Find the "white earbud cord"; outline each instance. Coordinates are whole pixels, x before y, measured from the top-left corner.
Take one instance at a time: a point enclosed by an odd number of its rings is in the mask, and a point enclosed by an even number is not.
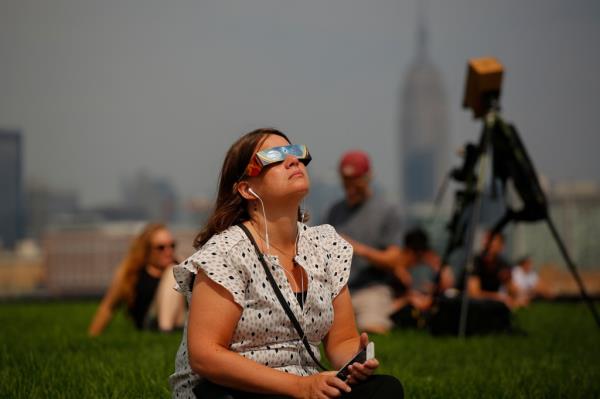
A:
[[[258,194],[257,194],[252,190],[251,192],[259,201],[261,205],[265,227],[265,238],[266,250],[269,255],[270,253],[270,246],[268,232],[268,227],[265,208],[264,203]],[[304,308],[306,298],[304,288],[304,273],[302,270],[301,282],[302,308],[300,324],[301,324],[302,330],[304,332],[305,321]],[[302,358],[301,353],[304,349],[302,343],[304,336],[303,336],[298,344],[298,365],[303,371]],[[297,245],[299,237],[299,229],[297,229],[297,233],[295,242],[295,246],[294,257],[295,257],[297,250]],[[294,280],[293,274],[280,265],[281,269],[286,273]],[[302,224],[304,220],[304,213],[305,212],[301,211]],[[291,260],[294,262],[294,259]]]
[[[263,218],[265,227],[265,236],[266,250],[269,255],[270,253],[270,247],[268,231],[268,227],[265,208],[262,200],[259,195],[258,195],[253,191],[251,190],[250,192],[255,195],[255,196],[259,201],[260,202],[263,214]]]

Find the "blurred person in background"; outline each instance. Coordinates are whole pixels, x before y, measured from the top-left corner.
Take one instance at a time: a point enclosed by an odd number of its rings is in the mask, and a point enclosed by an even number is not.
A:
[[[539,275],[534,269],[532,260],[530,256],[524,256],[517,261],[515,266],[512,271],[512,280],[516,290],[517,296],[523,304],[527,304],[532,300],[540,297],[548,299],[553,297],[554,295],[551,289],[541,280]]]
[[[454,277],[450,267],[442,267],[440,256],[431,249],[428,234],[422,229],[417,227],[410,230],[405,234],[401,260],[395,268],[394,273],[397,279],[396,290],[396,298],[394,302],[394,312],[408,305],[421,311],[426,311],[431,307],[435,295],[443,293],[454,285]]]
[[[522,301],[517,296],[517,291],[512,279],[512,268],[502,254],[505,242],[502,234],[492,234],[492,232],[486,232],[483,246],[485,250],[474,258],[474,268],[472,274],[468,277],[467,284],[467,288],[469,296],[475,299],[486,299],[502,302],[509,308],[514,308],[522,305]]]
[[[401,247],[402,237],[401,222],[398,209],[373,192],[371,185],[372,180],[371,163],[368,155],[362,151],[349,151],[342,156],[339,165],[339,172],[345,194],[345,198],[334,204],[330,210],[325,221],[333,226],[353,247],[354,252],[348,284],[359,329],[375,333],[384,333],[390,330],[393,324],[390,316],[393,311],[393,295],[394,270],[401,261],[402,255]]]
[[[185,301],[174,289],[175,281],[172,270],[175,263],[175,257],[174,253],[176,244],[171,233],[164,224],[156,223],[149,223],[134,239],[125,258],[116,271],[112,281],[97,310],[89,327],[89,335],[94,336],[101,334],[111,321],[117,308],[124,304],[127,309],[127,313],[137,329],[150,329],[164,331],[170,331],[183,325],[185,314]]]

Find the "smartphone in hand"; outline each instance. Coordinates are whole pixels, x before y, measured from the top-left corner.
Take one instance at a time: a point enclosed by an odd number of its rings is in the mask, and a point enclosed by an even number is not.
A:
[[[367,346],[360,351],[354,356],[340,369],[336,375],[336,377],[342,380],[346,380],[349,376],[349,372],[348,367],[354,363],[358,362],[359,363],[363,363],[369,360],[374,358],[374,342],[369,342]]]

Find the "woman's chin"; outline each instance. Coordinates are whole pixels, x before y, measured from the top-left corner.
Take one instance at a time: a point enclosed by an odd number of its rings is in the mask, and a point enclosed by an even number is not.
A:
[[[305,184],[304,186],[299,189],[299,194],[300,192],[303,197],[305,196],[309,193],[310,189],[310,185],[309,184]]]
[[[298,187],[290,193],[290,198],[292,198],[298,201],[301,201],[309,192],[309,186],[305,186],[303,187]]]

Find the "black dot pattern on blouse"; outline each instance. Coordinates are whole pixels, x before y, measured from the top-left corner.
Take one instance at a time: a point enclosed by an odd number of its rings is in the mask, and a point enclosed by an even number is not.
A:
[[[233,299],[243,310],[233,335],[230,349],[261,364],[299,375],[309,375],[319,371],[303,346],[296,332],[275,295],[252,244],[240,228],[234,226],[212,237],[204,246],[174,269],[174,273],[177,284],[175,288],[190,300],[193,277],[200,270],[230,293]],[[333,321],[333,311],[332,300],[337,296],[348,280],[353,247],[340,237],[331,225],[311,227],[299,223],[300,234],[297,249],[296,263],[305,270],[308,277],[308,287],[303,309],[299,304],[276,257],[269,255],[264,257],[287,302],[302,326],[316,356],[320,357],[318,346],[327,333]],[[181,345],[176,358],[176,372],[171,377],[174,394],[179,393],[182,398],[191,393],[191,389],[200,378],[190,369],[187,354],[187,331],[184,331]]]

